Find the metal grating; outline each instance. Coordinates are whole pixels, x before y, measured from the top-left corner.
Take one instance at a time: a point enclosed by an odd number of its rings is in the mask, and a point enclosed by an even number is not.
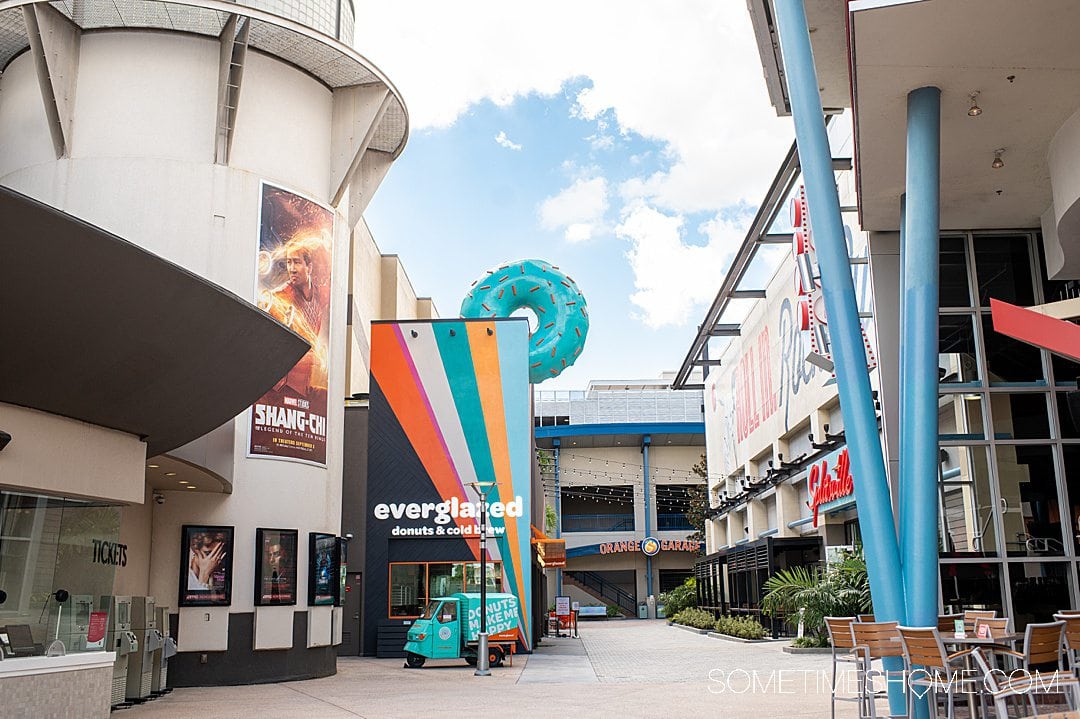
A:
[[[0,68],[6,67],[10,60],[29,45],[21,8],[14,8],[0,13]]]
[[[125,28],[164,29],[217,37],[221,32],[230,14],[215,9],[161,0],[52,0],[51,5],[82,29]],[[359,58],[309,34],[254,18],[251,22],[250,46],[304,69],[331,88],[385,82]],[[406,139],[408,126],[406,111],[396,94],[372,141],[372,149],[393,153],[399,151]],[[21,7],[13,7],[0,12],[0,69],[29,46]],[[283,3],[296,11],[284,15],[295,21],[313,21],[318,18],[298,17],[300,11],[320,14],[326,7],[291,2]],[[244,3],[257,8],[261,5],[277,7],[280,2],[264,2]],[[244,5],[236,4],[237,14],[244,15]],[[352,20],[346,6],[344,20]]]

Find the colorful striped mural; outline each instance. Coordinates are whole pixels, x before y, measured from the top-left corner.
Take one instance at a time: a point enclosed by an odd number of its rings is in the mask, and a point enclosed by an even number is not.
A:
[[[520,601],[520,641],[529,648],[531,633],[531,425],[528,356],[530,327],[524,318],[373,323],[371,340],[372,428],[369,443],[368,542],[409,542],[410,556],[425,558],[425,547],[433,551],[429,561],[448,558],[448,552],[465,561],[479,559],[479,518],[457,508],[479,501],[471,482],[494,482],[487,501],[506,510],[488,513],[488,561],[502,561],[503,591],[514,593]],[[393,453],[415,455],[423,472],[395,464]],[[379,446],[380,438],[402,436],[411,452]],[[368,562],[367,573],[387,571]],[[375,427],[376,422],[393,427]]]

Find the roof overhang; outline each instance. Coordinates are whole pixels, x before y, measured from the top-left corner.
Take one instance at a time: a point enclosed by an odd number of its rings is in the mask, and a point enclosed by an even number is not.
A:
[[[623,423],[564,425],[534,427],[535,445],[540,448],[550,448],[557,446],[576,449],[610,447],[640,447],[648,436],[648,444],[653,447],[676,446],[704,446],[704,422],[647,422],[643,423]]]
[[[851,107],[851,100],[846,21],[846,0],[805,0],[804,4],[818,76],[823,108],[836,110]],[[774,20],[775,16],[772,0],[747,0],[748,7],[770,99],[778,115],[787,116],[791,114],[781,53]]]
[[[304,340],[253,305],[198,276],[104,230],[5,187],[0,187],[0,246],[6,275],[0,285],[0,307],[5,308],[0,334],[0,400],[136,435],[146,442],[149,457],[187,443],[235,417],[277,382],[310,348]]]
[[[1036,4],[1003,0],[853,0],[849,5],[858,157],[858,189],[863,229],[889,231],[899,228],[899,198],[905,186],[906,97],[910,91],[927,85],[941,88],[941,227],[945,229],[1035,228],[1052,201],[1047,152],[1055,133],[1080,104],[1080,45],[1075,38],[1080,22],[1080,5],[1073,0],[1045,0]],[[969,117],[970,94],[975,91],[982,115]],[[992,169],[994,150],[1004,148],[1004,168]]]

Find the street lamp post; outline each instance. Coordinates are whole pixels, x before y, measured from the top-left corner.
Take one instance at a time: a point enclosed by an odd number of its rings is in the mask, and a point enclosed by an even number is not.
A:
[[[486,525],[486,495],[496,483],[476,481],[469,483],[477,493],[480,499],[480,630],[478,634],[477,665],[474,676],[490,676],[486,614],[487,614],[486,599],[486,562],[487,558],[486,545],[487,536]]]

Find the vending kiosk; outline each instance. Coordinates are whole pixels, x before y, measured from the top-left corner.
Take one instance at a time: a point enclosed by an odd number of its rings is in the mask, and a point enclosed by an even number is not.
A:
[[[129,659],[130,655],[138,651],[139,645],[137,637],[131,630],[131,596],[109,595],[101,597],[101,608],[109,613],[109,620],[106,646],[116,653],[112,680],[111,703],[113,707],[125,704]]]
[[[155,606],[158,631],[162,639],[161,646],[154,652],[150,691],[152,696],[157,697],[172,691],[167,686],[167,664],[169,659],[176,654],[177,647],[176,642],[170,635],[168,607]]]
[[[130,701],[142,702],[150,697],[155,653],[159,652],[163,644],[162,636],[158,630],[157,617],[154,597],[137,596],[132,598],[131,613],[131,630],[138,641],[138,649],[129,655],[127,672],[125,696]]]

